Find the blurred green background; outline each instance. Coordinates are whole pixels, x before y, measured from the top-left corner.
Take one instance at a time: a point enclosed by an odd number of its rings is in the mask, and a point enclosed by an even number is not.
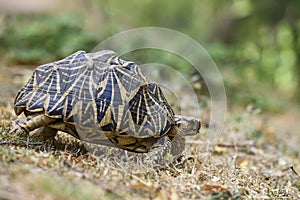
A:
[[[16,4],[0,1],[0,52],[1,64],[11,67],[15,65],[29,65],[36,66],[40,64],[64,57],[80,49],[90,51],[100,42],[110,36],[122,31],[133,28],[149,26],[169,28],[183,33],[195,39],[206,49],[218,67],[223,77],[230,106],[237,106],[244,107],[250,104],[259,107],[264,111],[281,112],[290,103],[299,105],[300,95],[298,87],[300,83],[300,1],[284,0],[267,0],[261,1],[239,0],[218,1],[214,0],[177,0],[150,0],[141,1],[135,0],[120,1],[114,0],[105,0],[67,1],[63,3],[45,0],[33,4],[21,2]],[[188,70],[188,63],[171,58],[167,55],[161,55],[157,53],[159,63],[162,60],[169,65],[193,77],[193,72]]]

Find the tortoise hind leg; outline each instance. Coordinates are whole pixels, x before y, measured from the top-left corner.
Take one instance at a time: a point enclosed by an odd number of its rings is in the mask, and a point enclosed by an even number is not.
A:
[[[45,126],[38,128],[31,132],[30,135],[39,136],[37,137],[41,136],[43,140],[46,140],[54,138],[58,131],[57,129],[52,128],[48,126]]]
[[[29,132],[31,132],[41,127],[46,126],[50,123],[55,121],[56,119],[48,117],[42,113],[36,113],[38,114],[28,116],[24,119],[19,119],[14,122],[12,130],[9,132],[22,135],[26,135],[28,134],[33,135]],[[41,128],[39,131],[33,132],[33,134],[37,132],[41,132]],[[42,132],[44,132],[43,130]],[[53,130],[52,131],[53,133]]]

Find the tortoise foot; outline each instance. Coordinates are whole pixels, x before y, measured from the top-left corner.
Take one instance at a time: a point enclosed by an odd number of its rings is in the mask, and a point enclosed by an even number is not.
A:
[[[21,126],[20,125],[21,121],[20,123],[20,120],[15,120],[17,121],[13,121],[12,124],[11,131],[10,129],[9,134],[20,135],[20,136],[24,136],[28,135],[29,132],[24,128]]]

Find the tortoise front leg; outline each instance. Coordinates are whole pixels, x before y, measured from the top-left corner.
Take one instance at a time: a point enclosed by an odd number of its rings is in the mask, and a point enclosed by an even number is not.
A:
[[[147,153],[143,153],[144,158],[144,162],[153,162],[153,164],[158,165],[158,166],[167,164],[168,160],[169,161],[171,154],[171,142],[170,138],[166,136],[166,137],[159,138],[156,142],[152,147],[151,151]]]
[[[166,136],[167,137],[160,138],[154,146],[153,144],[153,149],[149,152],[144,154],[143,156],[145,156],[147,162],[151,158],[155,164],[159,166],[162,166],[170,163],[175,160],[180,156],[181,156],[183,152],[185,149],[185,140],[184,138],[180,136],[176,136],[170,140],[170,138]]]

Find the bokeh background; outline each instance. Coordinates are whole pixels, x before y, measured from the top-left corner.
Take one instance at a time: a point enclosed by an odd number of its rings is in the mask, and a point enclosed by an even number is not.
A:
[[[300,199],[300,153],[299,144],[300,94],[299,90],[300,82],[300,0],[229,0],[225,1],[207,0],[69,0],[62,1],[56,0],[0,0],[0,199],[178,199]],[[17,92],[21,88],[38,65],[63,58],[78,50],[90,51],[102,41],[119,32],[140,27],[162,27],[181,32],[193,38],[203,46],[217,65],[225,83],[228,105],[226,121],[222,135],[207,157],[200,156],[204,140],[200,137],[206,138],[204,127],[199,137],[191,144],[181,160],[175,167],[134,174],[129,173],[121,162],[113,163],[98,161],[90,154],[78,154],[78,146],[73,142],[64,144],[62,150],[33,145],[34,137],[24,138],[11,134],[6,134],[11,128],[11,121],[16,119],[13,109],[13,100]],[[177,56],[157,50],[145,49],[124,56],[140,64],[156,62],[173,68],[191,82],[194,90],[200,100],[203,124],[209,119],[210,99],[205,83],[189,63]],[[170,89],[178,88],[179,82],[166,71],[157,74],[155,81],[165,80],[171,83]],[[187,105],[192,105],[190,96],[185,89],[181,94],[175,94],[186,99]],[[196,109],[190,108],[186,114],[192,115]],[[116,169],[110,164],[117,164],[120,168]],[[173,101],[168,99],[175,111]]]
[[[245,107],[250,104],[265,111],[276,113],[286,111],[287,107],[298,107],[300,100],[299,86],[300,82],[300,41],[299,37],[300,29],[300,1],[278,0],[253,1],[247,0],[213,1],[209,0],[166,1],[152,0],[141,1],[133,0],[124,1],[110,0],[98,0],[54,1],[47,0],[37,1],[30,0],[21,2],[16,0],[7,1],[0,0],[0,51],[1,65],[5,67],[1,73],[8,70],[18,76],[17,66],[32,69],[40,64],[62,58],[80,49],[90,51],[101,41],[119,32],[129,29],[148,26],[169,28],[183,33],[193,38],[201,44],[208,52],[217,65],[224,79],[230,108]],[[169,65],[192,77],[195,72],[187,67],[188,63],[183,60],[177,59],[169,55],[157,52],[147,55],[135,55],[141,63],[150,60]],[[205,85],[200,78],[201,89],[205,94]],[[10,93],[10,85],[5,93]]]

